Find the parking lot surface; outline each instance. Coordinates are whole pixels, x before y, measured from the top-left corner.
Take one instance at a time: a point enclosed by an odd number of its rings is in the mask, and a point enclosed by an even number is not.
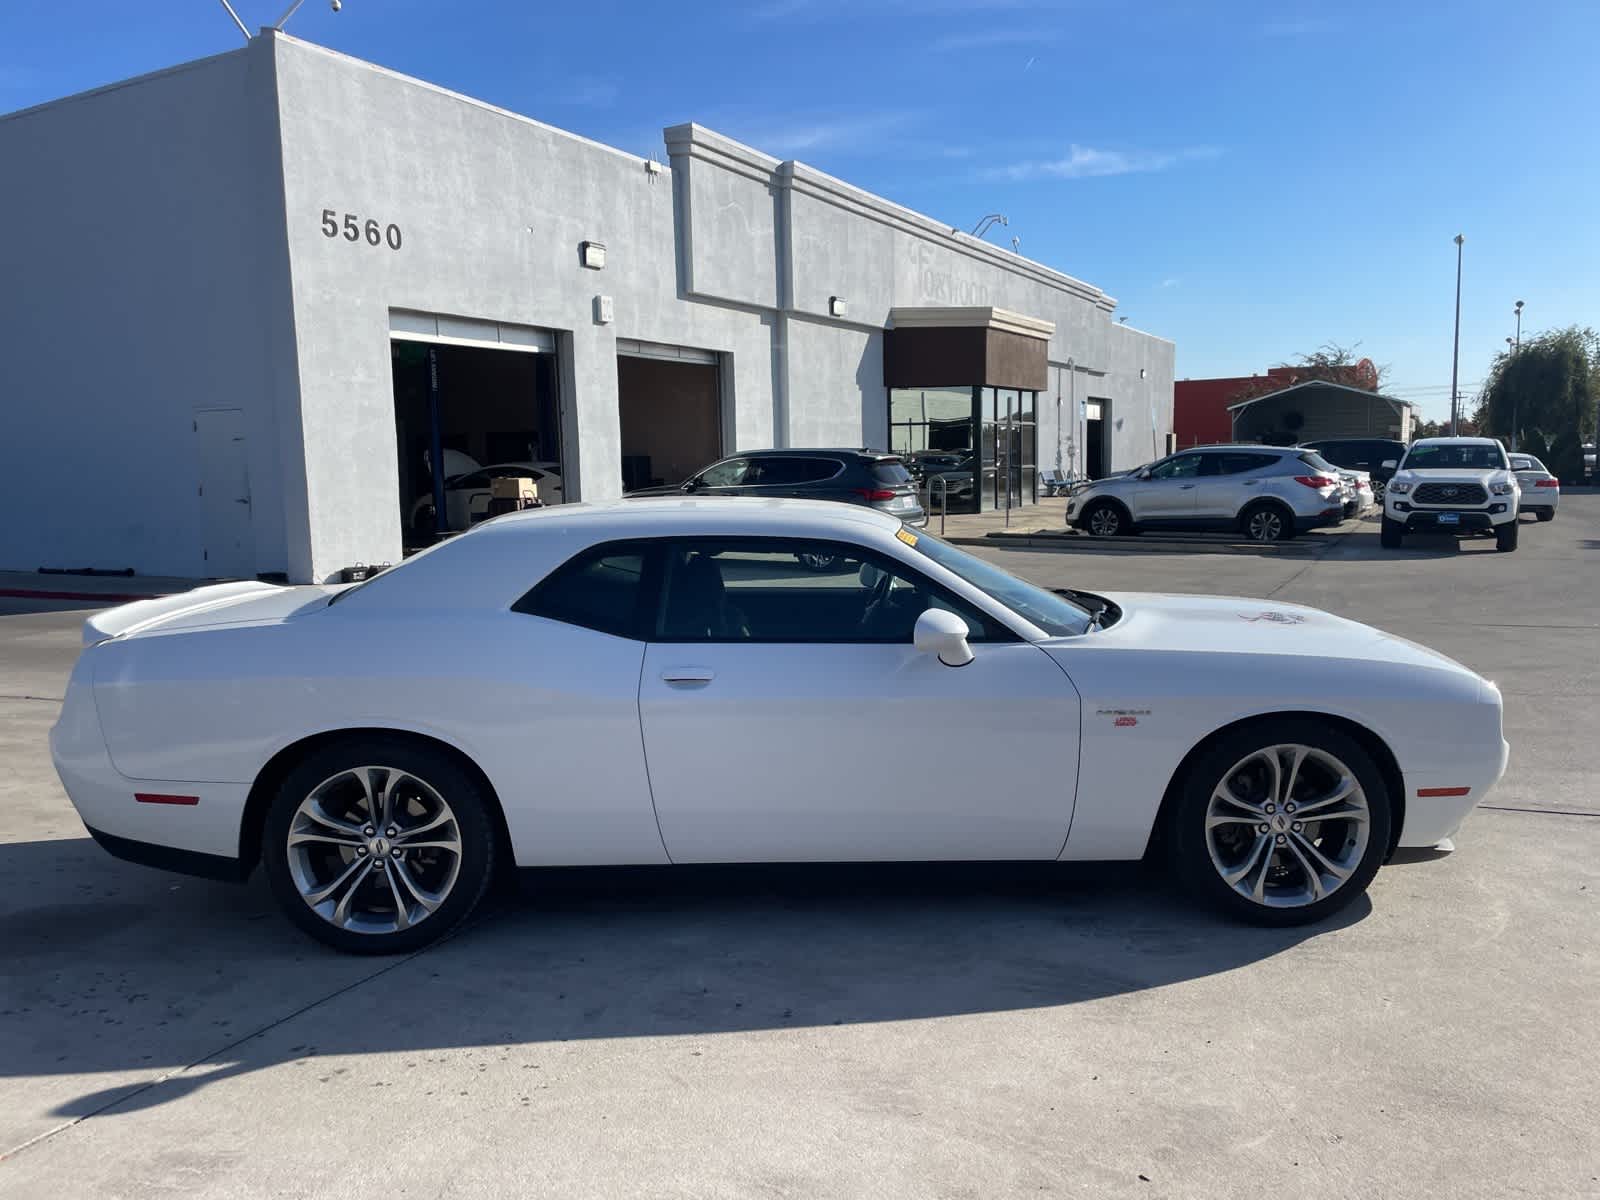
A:
[[[55,780],[46,746],[85,611],[69,602],[0,601],[0,1195],[20,1197],[621,1195],[771,1197],[1599,1196],[1600,795],[1593,785],[1600,717],[1600,495],[1568,495],[1553,525],[1525,524],[1517,554],[1494,554],[1492,542],[1409,541],[1402,552],[1380,552],[1371,522],[1315,555],[981,551],[1045,586],[1228,593],[1322,606],[1442,650],[1501,684],[1513,757],[1505,781],[1462,830],[1454,854],[1412,853],[1381,871],[1369,895],[1330,925],[1281,932],[1237,926],[1194,909],[1153,871],[1130,865],[1065,870],[937,869],[535,876],[441,946],[388,961],[337,957],[301,937],[276,914],[260,874],[243,888],[168,875],[114,861],[90,842]],[[918,745],[914,716],[884,724],[905,753],[981,753],[983,747]]]

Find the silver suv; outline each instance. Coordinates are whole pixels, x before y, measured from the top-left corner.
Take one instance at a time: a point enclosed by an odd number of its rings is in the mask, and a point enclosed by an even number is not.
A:
[[[1344,491],[1338,470],[1310,449],[1247,444],[1193,448],[1124,474],[1077,486],[1068,496],[1068,524],[1098,537],[1127,535],[1157,528],[1239,531],[1251,540],[1267,542],[1285,539],[1310,528],[1340,523],[1344,513]]]

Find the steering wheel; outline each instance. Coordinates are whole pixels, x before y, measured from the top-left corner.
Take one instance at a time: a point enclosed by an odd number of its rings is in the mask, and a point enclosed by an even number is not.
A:
[[[893,582],[893,577],[888,571],[879,571],[879,577],[871,586],[858,627],[862,632],[870,632],[877,621],[880,612],[884,611]]]

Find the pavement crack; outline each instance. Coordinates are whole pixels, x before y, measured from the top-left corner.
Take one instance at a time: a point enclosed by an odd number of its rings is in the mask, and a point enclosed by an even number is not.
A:
[[[1539,807],[1486,804],[1479,804],[1478,808],[1498,811],[1547,815],[1556,815],[1586,817],[1600,817],[1600,810],[1576,810]]]
[[[40,701],[41,702],[64,703],[64,697],[39,696],[28,694],[8,694],[0,693],[0,700]]]

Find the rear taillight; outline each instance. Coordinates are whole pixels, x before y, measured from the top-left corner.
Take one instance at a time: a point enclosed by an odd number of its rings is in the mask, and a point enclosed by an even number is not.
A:
[[[1535,486],[1539,488],[1560,488],[1559,479],[1541,479],[1536,482]]]
[[[1311,475],[1309,476],[1295,476],[1295,481],[1310,488],[1317,489],[1339,486],[1339,480],[1322,475]]]
[[[854,494],[861,496],[866,502],[883,502],[895,499],[896,493],[890,490],[881,488],[858,488],[853,490]]]

